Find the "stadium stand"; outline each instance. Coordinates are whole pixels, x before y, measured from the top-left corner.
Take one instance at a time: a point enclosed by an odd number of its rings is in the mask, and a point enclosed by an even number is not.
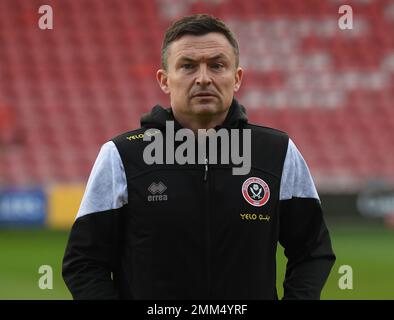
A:
[[[96,1],[92,0],[49,0],[45,2],[54,8],[54,30],[40,30],[37,25],[40,0],[2,0],[0,6],[0,105],[12,106],[18,116],[18,135],[23,138],[17,147],[7,149],[1,153],[0,165],[1,173],[0,185],[32,185],[56,182],[85,182],[101,144],[118,133],[138,127],[140,115],[157,103],[168,105],[167,99],[160,91],[155,79],[155,72],[160,65],[160,51],[162,35],[172,19],[191,13],[206,12],[216,15],[228,22],[239,38],[241,50],[241,63],[246,69],[246,78],[238,98],[248,108],[251,121],[288,131],[305,156],[320,188],[357,188],[364,179],[380,177],[394,179],[394,36],[394,6],[391,0],[351,1],[355,13],[353,30],[340,30],[338,26],[338,1],[299,0],[219,0],[214,1],[128,0]]]

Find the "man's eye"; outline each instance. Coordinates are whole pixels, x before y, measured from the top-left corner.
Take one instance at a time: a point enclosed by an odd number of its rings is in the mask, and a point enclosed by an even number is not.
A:
[[[181,67],[183,69],[189,70],[193,68],[193,65],[189,63],[185,63],[187,64],[182,64]]]
[[[219,70],[223,68],[224,67],[223,64],[219,63],[215,63],[211,65],[211,68]]]

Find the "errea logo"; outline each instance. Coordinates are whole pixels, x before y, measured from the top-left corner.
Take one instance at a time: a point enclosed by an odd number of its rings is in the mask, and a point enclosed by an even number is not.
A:
[[[164,193],[164,192],[167,188],[164,183],[160,181],[161,182],[155,183],[157,182],[150,183],[152,184],[148,187],[148,191],[152,194],[150,195],[148,195],[147,199],[149,202],[156,201],[167,201],[167,195],[162,193]]]

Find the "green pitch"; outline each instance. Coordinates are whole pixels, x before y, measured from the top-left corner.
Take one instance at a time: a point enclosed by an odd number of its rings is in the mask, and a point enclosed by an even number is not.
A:
[[[388,230],[383,227],[341,227],[329,226],[332,237],[334,249],[337,255],[337,260],[322,294],[322,299],[394,299],[394,256],[393,252],[394,242],[394,230]],[[0,230],[0,299],[72,299],[61,277],[61,262],[69,232],[42,230]],[[353,290],[341,290],[337,284],[342,275],[338,272],[340,265],[350,265],[353,270]],[[53,289],[41,290],[38,285],[39,280],[42,275],[38,272],[40,265],[48,265],[52,267],[53,273]],[[285,266],[285,261],[281,248],[278,252],[278,288],[279,296],[282,297],[282,284]]]
[[[333,246],[337,259],[324,288],[320,298],[330,300],[367,299],[394,299],[394,276],[392,272],[394,265],[394,256],[393,252],[394,240],[394,230],[390,230],[382,226],[349,226],[337,227],[329,225],[330,232]],[[339,280],[344,274],[339,272],[340,265],[349,265],[352,269],[353,283],[353,289],[346,289],[344,290],[339,288]],[[285,260],[283,256],[283,250],[279,250],[278,257],[279,258],[277,287],[279,296],[283,296],[283,289],[282,285],[285,267]]]

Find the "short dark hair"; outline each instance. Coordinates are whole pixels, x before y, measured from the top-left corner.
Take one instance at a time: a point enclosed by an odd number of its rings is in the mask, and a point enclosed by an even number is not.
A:
[[[162,67],[167,71],[167,51],[170,44],[184,35],[190,34],[191,35],[204,35],[213,32],[221,33],[227,38],[234,50],[236,58],[236,68],[239,64],[239,48],[238,43],[234,35],[227,25],[222,20],[207,14],[194,14],[183,18],[174,22],[167,30],[164,37],[161,53]]]

